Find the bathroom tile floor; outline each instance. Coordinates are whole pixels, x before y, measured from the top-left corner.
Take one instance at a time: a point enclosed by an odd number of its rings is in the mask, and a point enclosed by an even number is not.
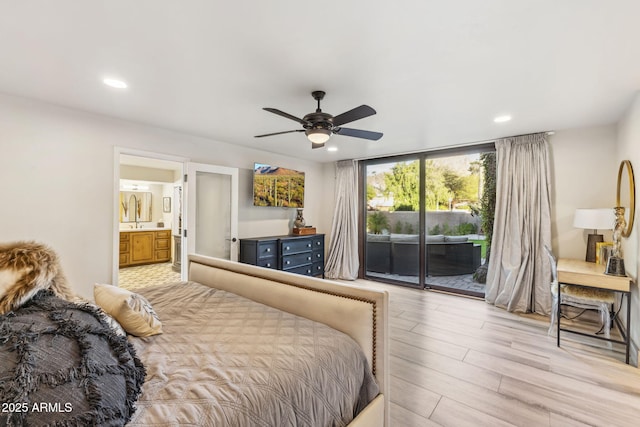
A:
[[[163,284],[180,281],[180,273],[176,272],[172,270],[172,263],[169,262],[121,268],[119,271],[119,286],[126,289],[133,290],[137,288]]]

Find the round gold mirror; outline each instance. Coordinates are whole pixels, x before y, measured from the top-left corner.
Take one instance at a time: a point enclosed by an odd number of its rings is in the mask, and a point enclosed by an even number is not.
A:
[[[617,184],[616,206],[625,208],[625,213],[626,227],[622,233],[622,237],[629,237],[633,228],[635,213],[635,181],[632,166],[629,160],[623,160],[620,165],[618,173]]]

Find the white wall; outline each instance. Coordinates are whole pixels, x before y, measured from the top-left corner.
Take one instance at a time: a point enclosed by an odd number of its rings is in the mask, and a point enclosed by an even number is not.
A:
[[[636,187],[636,211],[633,229],[630,236],[623,240],[622,249],[625,262],[625,267],[627,274],[635,279],[637,285],[632,289],[631,330],[631,335],[637,349],[640,344],[640,299],[638,285],[638,273],[640,269],[640,212],[640,203],[638,199],[640,184],[640,92],[635,95],[632,103],[626,112],[618,127],[618,138],[616,168],[616,175],[619,164],[622,160],[630,160],[634,171]]]
[[[90,299],[94,282],[112,282],[114,215],[113,197],[114,185],[114,146],[188,158],[192,161],[240,168],[240,204],[239,237],[287,234],[295,214],[294,209],[262,208],[251,206],[251,173],[254,162],[268,163],[303,171],[306,177],[305,218],[309,224],[318,225],[318,232],[326,231],[324,191],[324,165],[316,163],[215,141],[208,139],[63,108],[22,98],[0,95],[0,168],[2,211],[0,218],[0,237],[2,241],[37,240],[52,246],[60,255],[64,269],[75,291]]]
[[[552,244],[554,252],[558,257],[584,259],[586,251],[587,235],[593,231],[573,228],[573,220],[575,208],[613,208],[615,202],[616,180],[618,163],[615,156],[616,146],[616,126],[607,126],[559,131],[549,138],[551,149],[551,176]],[[597,231],[604,235],[605,241],[611,241],[611,231]]]

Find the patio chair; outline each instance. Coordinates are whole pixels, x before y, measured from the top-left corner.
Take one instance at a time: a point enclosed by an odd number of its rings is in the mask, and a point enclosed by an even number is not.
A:
[[[600,315],[601,328],[597,333],[602,332],[606,338],[610,338],[611,321],[610,308],[615,302],[614,292],[602,290],[562,284],[561,287],[561,302],[558,301],[558,285],[557,262],[550,248],[546,246],[544,248],[549,258],[552,272],[551,292],[552,296],[552,302],[551,321],[548,334],[553,335],[556,329],[554,326],[557,320],[558,304],[570,306],[583,309],[583,311],[573,318],[577,317],[584,313],[584,310],[595,310],[599,311]]]

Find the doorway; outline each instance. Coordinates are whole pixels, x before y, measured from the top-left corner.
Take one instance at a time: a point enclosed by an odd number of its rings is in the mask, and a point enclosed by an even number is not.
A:
[[[114,204],[116,214],[114,218],[114,262],[113,283],[120,283],[120,267],[135,267],[138,274],[133,274],[139,284],[141,275],[151,279],[144,281],[154,285],[153,274],[161,278],[156,281],[176,277],[186,280],[188,264],[185,255],[192,253],[237,261],[238,251],[237,235],[238,207],[238,169],[204,164],[190,163],[187,159],[164,155],[116,148]],[[123,195],[125,189],[130,192]]]
[[[411,287],[436,289],[484,298],[484,284],[477,273],[486,261],[487,241],[482,222],[483,180],[485,173],[481,159],[484,154],[493,152],[493,146],[484,146],[471,149],[424,153],[408,156],[369,160],[362,162],[361,175],[364,191],[363,233],[364,271],[362,275],[366,278]]]
[[[183,186],[183,172],[184,158],[170,158],[152,153],[117,151],[117,183],[114,197],[118,200],[116,214],[114,240],[117,253],[114,257],[114,282],[123,288],[134,289],[142,287],[179,281],[182,276],[180,263],[182,252],[180,248],[182,215],[183,217],[181,190]]]

